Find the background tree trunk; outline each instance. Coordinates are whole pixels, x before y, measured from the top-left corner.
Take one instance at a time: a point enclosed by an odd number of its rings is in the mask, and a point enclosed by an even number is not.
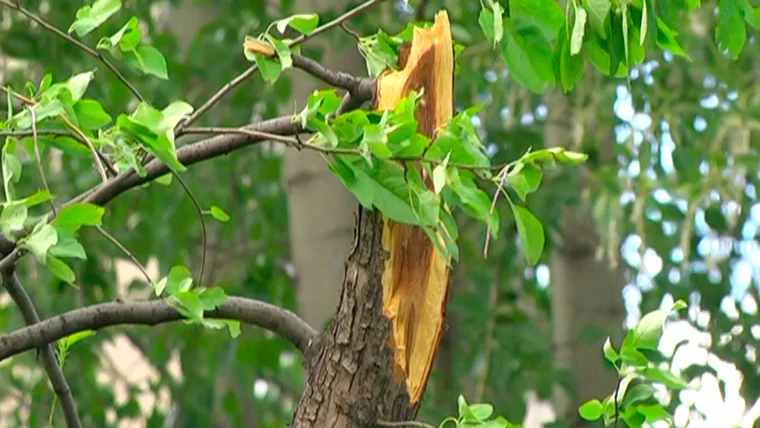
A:
[[[283,176],[287,189],[290,252],[296,273],[298,313],[311,325],[319,330],[333,313],[338,302],[338,296],[344,273],[345,257],[350,245],[355,215],[358,205],[354,198],[328,169],[324,160],[317,153],[306,151],[285,150]],[[363,59],[357,48],[339,50],[330,46],[325,37],[309,42],[309,46],[319,46],[325,49],[320,63],[330,69],[344,71],[353,75],[367,75]],[[304,107],[308,95],[315,89],[324,87],[323,83],[302,72],[293,71],[292,77],[293,89],[291,102],[283,103],[283,114],[293,113],[294,101],[299,109]],[[350,2],[343,0],[320,1],[298,0],[295,6],[295,13],[319,13],[329,8],[343,10]]]
[[[604,366],[602,348],[605,338],[601,337],[590,342],[581,339],[582,331],[588,329],[607,331],[618,331],[622,326],[625,314],[622,298],[622,288],[624,281],[621,269],[613,268],[608,258],[597,258],[599,239],[589,210],[578,207],[565,207],[563,214],[561,235],[551,254],[551,282],[554,360],[558,367],[569,369],[574,376],[577,395],[572,396],[558,389],[554,401],[557,417],[561,419],[577,419],[577,407],[588,399],[603,397],[614,390],[617,379],[614,373]],[[579,126],[565,95],[555,92],[547,95],[548,119],[545,133],[546,147],[575,143],[570,136],[579,135],[574,127]],[[611,148],[615,143],[613,135],[601,142],[601,152],[612,152]],[[603,161],[610,161],[612,157],[603,153]]]

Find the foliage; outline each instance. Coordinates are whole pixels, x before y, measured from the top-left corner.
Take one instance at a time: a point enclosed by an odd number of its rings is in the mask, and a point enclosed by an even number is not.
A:
[[[456,29],[459,77],[456,89],[460,112],[434,142],[419,134],[413,119],[418,93],[390,112],[355,111],[333,116],[339,101],[334,91],[317,91],[295,117],[316,134],[308,143],[325,152],[331,168],[362,204],[451,239],[441,249],[467,263],[462,266],[451,309],[451,325],[468,326],[466,334],[453,334],[460,351],[450,374],[435,375],[423,411],[439,415],[447,409],[449,376],[457,384],[473,377],[485,385],[485,395],[513,421],[524,416],[523,391],[536,388],[544,398],[564,376],[552,368],[550,346],[516,302],[516,295],[525,295],[547,314],[549,295],[536,276],[553,244],[557,204],[569,201],[592,209],[607,246],[616,254],[622,237],[639,236],[641,254],[652,248],[665,259],[660,276],[651,280],[643,307],[652,307],[667,293],[690,301],[695,312],[707,311],[713,321],[705,327],[715,342],[738,325],[733,341],[752,344],[756,312],[742,309],[735,317],[720,311],[730,286],[714,279],[731,277],[730,257],[712,258],[699,249],[714,235],[747,243],[744,232],[756,197],[733,182],[737,166],[754,170],[758,157],[723,138],[736,128],[750,136],[756,127],[748,75],[754,64],[753,41],[760,14],[748,0],[714,2],[569,1],[564,11],[553,1],[488,1],[449,5],[462,22]],[[296,15],[276,21],[265,12],[264,2],[232,1],[219,6],[219,16],[181,53],[173,36],[151,19],[151,1],[133,1],[126,21],[119,1],[99,0],[88,6],[65,1],[45,14],[47,20],[126,67],[151,99],[140,102],[108,70],[73,46],[29,27],[29,22],[12,17],[0,46],[5,54],[30,61],[44,71],[31,81],[25,72],[7,73],[8,115],[0,130],[25,136],[8,137],[1,153],[5,196],[0,215],[1,233],[31,252],[48,273],[24,266],[43,278],[35,296],[44,313],[56,313],[76,305],[117,298],[114,267],[103,262],[118,256],[94,231],[109,228],[140,259],[158,258],[163,279],[153,284],[135,281],[130,288],[151,292],[175,304],[191,320],[239,334],[239,327],[201,318],[203,311],[224,302],[227,293],[244,293],[290,307],[294,306],[284,251],[277,246],[287,225],[279,176],[280,158],[264,150],[197,167],[187,178],[191,188],[203,185],[204,213],[220,221],[209,229],[209,242],[229,242],[228,248],[255,248],[227,272],[210,272],[202,285],[190,273],[198,259],[198,218],[179,214],[190,202],[171,188],[171,174],[150,185],[130,202],[102,208],[78,202],[64,207],[51,223],[44,204],[64,202],[98,183],[87,139],[121,171],[133,168],[141,175],[144,156],[156,157],[178,173],[176,124],[246,64],[239,52],[240,39],[254,27],[267,28],[256,40],[273,45],[277,60],[251,55],[268,85],[245,86],[207,116],[209,122],[235,125],[272,114],[289,93],[288,70],[292,53],[313,53],[291,45],[285,33],[311,34],[322,20],[315,15]],[[240,421],[242,410],[235,384],[248,386],[264,376],[284,379],[280,394],[299,387],[299,365],[280,361],[291,355],[284,341],[253,331],[234,340],[184,327],[170,331],[157,329],[142,348],[161,371],[175,349],[183,349],[183,366],[208,368],[206,372],[186,371],[182,384],[167,376],[149,389],[170,386],[184,424],[208,422],[210,413],[194,404],[208,401],[215,379],[230,379],[212,405]],[[630,128],[630,141],[614,148],[620,164],[605,165],[596,157],[600,136],[585,134],[571,152],[542,147],[541,95],[551,86],[579,93],[577,111],[589,111],[606,125]],[[106,332],[90,338],[66,368],[83,400],[94,407],[89,423],[104,426],[109,405],[123,418],[135,413],[135,399],[117,405],[109,388],[95,387],[96,349],[112,336]],[[388,28],[357,40],[371,76],[397,64],[399,45],[410,39],[413,26],[391,16],[357,22],[362,29]],[[586,61],[602,75],[625,79],[639,111],[649,111],[658,129],[635,130],[633,122],[598,113],[611,105],[618,80],[600,82],[583,67]],[[588,169],[593,175],[592,202],[575,195],[577,177],[568,171],[547,169],[556,161],[577,164],[576,152],[590,152]],[[757,373],[743,346],[720,345],[710,350],[743,368],[747,398],[757,398]],[[634,380],[621,394],[620,418],[646,418],[654,401],[635,397],[652,379]],[[619,351],[606,347],[623,379],[649,369],[628,339]],[[262,419],[277,427],[292,409],[272,394],[260,399]],[[707,94],[700,82],[711,76],[730,109],[694,109]],[[491,334],[500,345],[485,358],[505,362],[498,370],[477,371],[484,354],[482,340],[491,321],[497,325]],[[59,171],[49,173],[50,192],[30,165],[61,153],[65,160]],[[2,379],[43,403],[50,394],[37,383],[27,384],[6,368]],[[490,257],[499,267],[478,259],[483,234],[469,220],[485,225],[494,240]],[[671,137],[682,141],[674,155],[675,174],[662,167],[663,139]],[[493,271],[505,278],[527,278],[516,290],[502,281],[493,304],[488,300]],[[396,159],[421,161],[434,186],[429,190],[415,170],[401,168]],[[707,40],[682,23],[687,15],[702,18],[713,32]],[[20,323],[12,308],[3,308],[0,319],[3,331]],[[478,55],[478,43],[498,53],[504,64],[493,65],[492,55]],[[644,173],[620,180],[617,174],[635,164]],[[34,102],[15,111],[14,94]],[[242,372],[218,361],[246,361]],[[723,207],[728,200],[741,207],[738,216]],[[627,191],[641,196],[629,204],[620,202]],[[711,123],[704,132],[693,129],[699,118]],[[208,67],[208,51],[225,60]],[[158,424],[167,417],[155,410],[150,422]],[[612,397],[599,402],[606,418]],[[32,359],[18,358],[12,364],[34,366]],[[491,196],[479,184],[484,181],[497,189]],[[24,6],[37,11],[40,2],[30,0]],[[492,207],[501,193],[510,201]],[[666,189],[671,199],[658,198],[658,189]],[[625,260],[632,272],[642,267]],[[60,283],[80,284],[77,291]],[[662,66],[647,68],[655,58]],[[758,178],[748,173],[748,185]],[[244,201],[256,201],[254,211]]]

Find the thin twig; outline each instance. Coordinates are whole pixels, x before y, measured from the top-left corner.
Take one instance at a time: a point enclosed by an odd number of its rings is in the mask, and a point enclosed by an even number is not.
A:
[[[99,52],[76,39],[54,26],[48,23],[40,17],[24,8],[17,2],[12,2],[8,0],[0,0],[0,5],[2,5],[16,10],[42,27],[68,42],[72,44],[103,63],[141,102],[146,100],[135,87],[127,80],[125,76],[118,71],[113,64],[109,61]]]
[[[272,141],[282,143],[292,147],[304,148],[328,155],[337,155],[360,156],[364,155],[360,149],[322,147],[312,143],[301,141],[295,137],[291,137],[260,131],[256,131],[243,128],[199,127],[191,127],[184,130],[186,134],[224,135],[235,134],[240,134]],[[448,162],[449,166],[467,170],[478,171],[490,170],[493,171],[502,171],[511,168],[513,163],[489,166],[485,167],[481,166]],[[434,165],[441,164],[443,160],[425,158],[424,156],[393,156],[386,159],[391,161],[406,162],[426,162]]]
[[[33,139],[35,156],[37,165],[42,183],[44,188],[48,194],[52,194],[46,178],[45,172],[42,163],[39,147],[38,134],[37,135],[35,106],[30,106],[32,107],[28,107],[31,115],[31,119],[32,135]],[[50,203],[52,212],[57,215],[55,204],[51,199]]]
[[[0,137],[8,137],[23,138],[33,136],[34,134],[33,130],[0,130]],[[40,136],[44,135],[75,138],[76,136],[69,131],[52,129],[37,129],[36,134]]]
[[[118,325],[146,325],[151,326],[187,319],[165,300],[150,300],[148,301],[122,301],[96,304],[79,308],[45,319],[40,322],[0,336],[0,361],[21,353],[43,346],[80,331],[95,330]],[[279,306],[250,298],[230,296],[227,301],[219,305],[213,310],[204,312],[204,318],[236,320],[272,331],[294,344],[300,351],[305,352],[318,333],[295,313]]]
[[[618,428],[619,415],[618,402],[618,395],[619,391],[622,381],[623,377],[619,377],[614,396],[614,413],[615,415],[614,428]]]
[[[59,364],[51,343],[65,336],[39,344],[33,348],[41,348],[39,355],[43,366],[50,380],[53,389],[60,402],[66,423],[69,428],[81,428],[82,424],[78,417],[77,410],[70,388]],[[40,325],[40,319],[33,302],[26,290],[20,282],[16,274],[10,270],[4,270],[2,274],[4,284],[9,295],[18,307],[28,328],[33,328]]]
[[[184,120],[180,121],[175,128],[175,134],[182,134],[181,130],[188,127],[194,123],[204,114],[215,105],[228,93],[234,89],[241,83],[253,75],[258,70],[258,66],[254,64],[222,87],[191,115]],[[302,35],[290,42],[288,46],[292,47],[296,46],[329,30],[351,19],[384,0],[369,0],[324,25],[317,28],[311,33]]]
[[[100,226],[96,226],[97,230],[112,243],[123,253],[128,257],[143,275],[149,285],[153,283],[150,277],[145,268],[134,255],[131,251],[113,236],[106,231]]]
[[[96,149],[88,137],[75,125],[64,115],[60,115],[60,116],[64,123],[77,135],[84,141],[86,145],[92,153],[95,164],[100,175],[103,183],[105,183],[108,181],[108,177]],[[108,164],[112,169],[112,173],[117,174],[114,168]]]
[[[274,141],[281,142],[289,146],[294,147],[299,146],[299,141],[293,137],[285,136],[259,131],[252,130],[244,128],[207,127],[190,127],[183,130],[184,134],[220,135],[229,134],[239,134]]]
[[[183,188],[185,192],[191,200],[196,209],[200,219],[202,231],[202,257],[198,277],[198,285],[203,285],[203,277],[205,268],[207,248],[207,233],[203,211],[203,210],[198,200],[182,178],[177,173],[172,170],[172,174]]]
[[[344,22],[343,21],[340,25],[341,29],[354,39],[358,43],[361,39],[361,35],[347,26],[348,25]]]
[[[502,177],[499,183],[493,198],[489,213],[489,218],[492,219],[493,218],[499,196],[504,186],[508,172],[507,171],[507,167],[503,167],[505,168],[501,171]],[[491,226],[491,221],[489,221],[487,225],[486,237],[483,254],[486,259],[488,256],[490,246]]]

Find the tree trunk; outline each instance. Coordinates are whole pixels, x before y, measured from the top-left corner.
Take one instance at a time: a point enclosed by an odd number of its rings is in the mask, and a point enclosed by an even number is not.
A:
[[[324,161],[318,154],[308,151],[287,150],[284,157],[283,178],[287,187],[290,251],[296,274],[298,312],[309,324],[319,329],[334,311],[338,301],[346,253],[349,249],[354,219],[358,204],[354,198],[328,169]],[[325,49],[321,63],[331,69],[344,71],[353,75],[362,75],[365,71],[363,59],[356,48],[342,52],[330,47],[324,40],[313,40],[310,45],[322,45]],[[307,97],[314,89],[324,87],[323,83],[306,74],[293,70],[293,101],[301,108],[305,105]],[[322,11],[328,6],[339,9],[350,2],[343,0],[327,2],[322,1],[299,0],[294,8],[301,13],[310,13]],[[283,104],[283,114],[293,113],[293,102]]]
[[[622,299],[622,288],[624,281],[621,270],[612,266],[611,261],[605,257],[600,259],[596,257],[599,240],[589,210],[567,207],[563,213],[561,236],[551,255],[551,281],[553,333],[556,366],[569,369],[574,374],[577,395],[569,395],[557,389],[554,401],[557,416],[561,419],[578,419],[577,407],[588,399],[604,397],[615,390],[617,379],[616,375],[604,365],[602,350],[604,336],[590,343],[581,340],[582,330],[590,328],[606,331],[617,331],[622,325],[625,314]],[[580,136],[572,126],[583,126],[577,122],[565,96],[555,93],[547,97],[549,116],[545,134],[546,146],[557,146],[572,139],[567,136]],[[612,152],[611,146],[615,139],[611,137],[602,142],[602,152]],[[603,161],[614,160],[609,154],[603,154]]]
[[[394,222],[378,213],[361,208],[358,216],[353,245],[347,261],[339,306],[328,329],[310,347],[305,356],[308,375],[306,388],[294,417],[293,426],[298,428],[315,427],[374,427],[377,420],[400,421],[413,420],[424,392],[442,332],[449,281],[450,261],[437,252],[424,231],[418,227]],[[402,70],[383,74],[377,82],[377,109],[391,109],[412,91],[421,89],[425,92],[416,112],[420,132],[433,137],[436,129],[444,126],[453,115],[453,47],[447,13],[440,12],[432,28],[415,30],[408,57],[401,61]]]
[[[361,209],[354,234],[355,242],[347,261],[339,307],[327,331],[312,344],[306,356],[308,377],[306,388],[300,402],[292,426],[296,428],[317,427],[371,427],[378,419],[391,420],[410,420],[416,415],[417,407],[411,406],[404,385],[393,379],[393,356],[388,340],[391,329],[389,320],[382,314],[383,300],[382,276],[387,255],[382,251],[383,221],[378,213]]]

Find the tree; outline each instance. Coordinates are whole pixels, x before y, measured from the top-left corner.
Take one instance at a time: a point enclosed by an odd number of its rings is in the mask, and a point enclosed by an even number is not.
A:
[[[385,32],[359,39],[371,78],[363,78],[329,70],[297,46],[382,2],[372,0],[321,26],[316,15],[297,15],[276,21],[257,37],[245,39],[245,54],[254,64],[195,109],[160,90],[161,83],[145,84],[157,90],[158,97],[129,106],[127,100],[146,100],[123,69],[162,79],[168,78],[167,60],[141,32],[160,39],[160,32],[143,29],[134,18],[121,27],[109,19],[121,8],[118,1],[102,0],[79,10],[68,34],[55,28],[68,28],[7,0],[0,4],[21,15],[26,29],[31,21],[99,65],[98,72],[76,72],[68,80],[51,77],[70,73],[64,60],[49,69],[55,73],[23,91],[9,86],[3,164],[6,201],[3,209],[6,255],[0,263],[5,286],[29,326],[0,338],[7,356],[37,347],[69,424],[76,427],[76,408],[61,370],[68,348],[87,336],[88,330],[116,324],[154,324],[178,319],[239,334],[239,320],[265,327],[283,336],[305,352],[306,391],[295,411],[294,426],[368,426],[413,418],[426,386],[444,324],[450,262],[459,255],[466,270],[483,229],[474,230],[463,214],[487,226],[486,250],[493,254],[523,254],[530,266],[540,261],[546,235],[534,212],[558,199],[541,200],[541,191],[531,196],[531,211],[524,205],[542,181],[579,177],[562,167],[557,176],[543,170],[556,162],[579,164],[586,156],[559,147],[529,150],[517,144],[492,157],[475,122],[495,117],[465,103],[454,113],[451,79],[458,47],[452,52],[447,14],[436,15],[435,26],[404,30],[392,37]],[[208,203],[193,192],[210,172],[194,165],[252,144],[261,145],[260,156],[270,157],[277,145],[323,153],[331,170],[361,204],[355,243],[348,259],[341,301],[330,327],[320,335],[291,312],[252,298],[230,297],[218,283],[252,276],[239,266],[215,267],[225,261],[225,234],[210,234],[203,216],[225,222],[237,216]],[[565,13],[552,1],[529,3],[511,1],[507,8],[491,1],[471,7],[453,6],[451,13],[475,9],[488,49],[498,47],[514,82],[539,95],[552,83],[570,92],[584,77],[585,58],[602,74],[628,77],[654,47],[687,57],[674,31],[678,18],[696,3],[677,8],[646,2],[607,2],[569,3]],[[132,285],[161,299],[93,304],[120,295],[104,288],[80,292],[79,308],[41,322],[15,270],[17,262],[30,251],[37,261],[27,272],[69,284],[82,276],[72,258],[83,258],[103,250],[103,242],[110,242],[145,272],[145,282]],[[280,75],[290,67],[299,68],[348,93],[342,100],[333,89],[313,93],[297,113],[268,120],[277,103],[257,104],[254,123],[242,128],[239,111],[226,116],[219,99],[258,72],[269,84],[267,91],[287,89]],[[102,208],[115,197],[156,180],[159,186],[177,182],[187,195],[185,202],[153,183],[144,192],[158,195],[164,209],[182,204],[200,214],[200,228],[162,249],[161,238],[172,234],[167,215],[138,256],[131,236],[115,237],[106,232],[107,222],[128,224],[120,234],[133,235],[135,219],[140,207]],[[494,269],[486,327],[485,370],[476,380],[476,395],[483,397],[491,382],[504,383],[503,370],[491,380],[489,369],[501,295],[499,277],[520,272],[522,263],[512,258],[507,266]],[[743,48],[744,21],[756,26],[757,11],[746,2],[730,2],[735,8],[721,4],[717,27],[719,44],[736,57]],[[235,398],[235,389],[252,382],[227,371],[224,378],[190,370],[184,374],[195,379],[214,379],[214,390]],[[44,158],[61,151],[72,159],[78,181],[53,180]],[[618,359],[605,348],[605,355],[623,375],[622,364],[645,369],[635,339],[625,339]],[[553,385],[557,376],[543,376],[553,364],[545,364],[509,386],[516,392]],[[154,279],[141,263],[158,248],[172,253],[160,279]],[[637,407],[617,406],[618,391],[601,408],[630,422],[643,414]],[[269,263],[273,268],[254,277],[267,287],[283,280],[282,263]],[[107,282],[108,270],[86,263],[87,278]],[[189,424],[202,411],[183,405],[180,418]],[[245,234],[226,233],[228,238],[250,252]],[[246,224],[255,236],[277,220]],[[516,87],[509,93],[520,94],[523,109],[530,107],[530,93]],[[193,126],[203,114],[221,120],[208,127]],[[96,30],[112,35],[90,45],[86,36]],[[166,360],[171,346],[144,352]],[[615,192],[602,193],[608,219],[618,214],[607,212]],[[89,422],[105,420],[105,408],[91,411]],[[517,354],[541,341],[517,340]],[[188,183],[181,174],[190,165],[199,175]],[[577,198],[580,186],[571,185],[562,198]],[[176,147],[190,135],[215,135]],[[266,186],[259,186],[252,201],[267,198]],[[460,417],[481,408],[459,404]],[[242,179],[244,188],[256,187],[249,173]],[[239,217],[245,218],[252,208],[240,203]],[[263,243],[262,258],[278,258]],[[282,342],[273,345],[263,334],[259,344],[283,348]],[[492,197],[477,184],[491,182]],[[482,85],[483,79],[470,79],[464,87]],[[98,87],[98,78],[107,74],[112,81]],[[594,403],[580,414],[592,419]],[[270,300],[289,305],[287,294]],[[689,211],[693,215],[702,198],[695,198]],[[214,410],[235,405],[217,400]],[[198,333],[190,327],[182,332],[190,339]],[[307,131],[313,135],[307,141],[294,137]],[[532,292],[541,311],[542,292]],[[57,340],[59,365],[50,344]],[[112,120],[107,111],[127,111]],[[276,168],[258,174],[278,176]],[[83,97],[87,92],[103,96],[97,99]],[[407,59],[404,42],[412,42]],[[386,250],[392,265],[384,267]],[[614,244],[615,232],[604,237]],[[224,194],[216,184],[212,194]],[[502,194],[510,202],[497,204]],[[60,287],[59,296],[71,291]],[[51,212],[42,211],[51,201]]]

